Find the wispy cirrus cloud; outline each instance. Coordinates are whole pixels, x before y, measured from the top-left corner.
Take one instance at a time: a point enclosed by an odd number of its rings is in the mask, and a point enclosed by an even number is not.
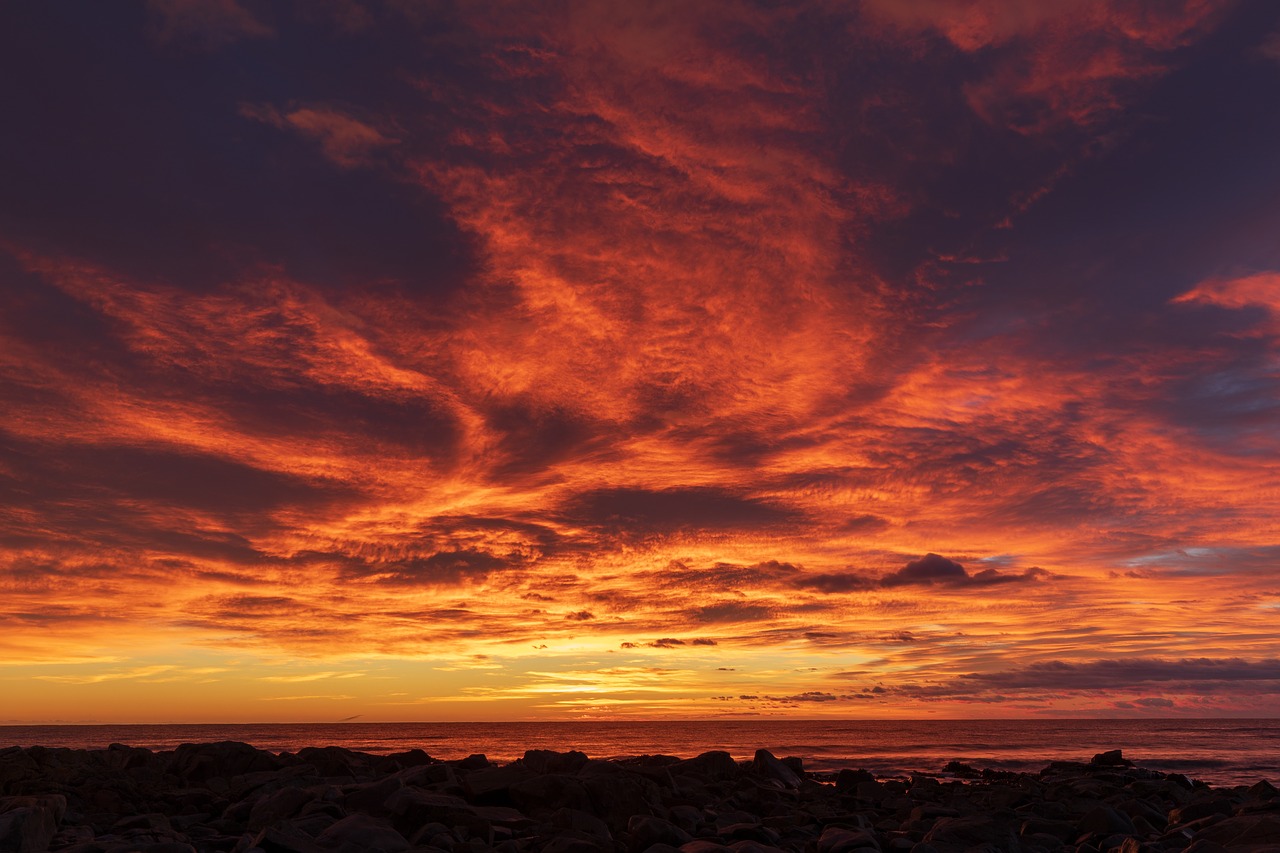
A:
[[[236,0],[148,0],[147,6],[152,18],[152,35],[161,43],[194,45],[207,49],[216,48],[241,39],[271,37],[275,31]]]
[[[319,144],[325,157],[340,167],[351,168],[368,165],[380,150],[396,144],[395,139],[384,134],[374,127],[334,108],[323,106],[298,107],[285,112],[268,105],[257,106],[246,104],[240,107],[239,113],[246,118],[263,122],[279,129],[288,129],[313,139]]]
[[[361,672],[351,672],[327,671],[323,672],[288,675],[262,676],[261,680],[273,682],[293,683],[328,680],[333,679],[343,679],[364,677],[367,673]]]
[[[906,31],[937,33],[963,53],[995,52],[990,62],[977,65],[977,76],[965,82],[963,90],[967,104],[986,121],[1002,124],[1020,133],[1038,134],[1059,129],[1065,124],[1093,126],[1124,105],[1126,87],[1160,77],[1169,67],[1168,53],[1193,42],[1219,19],[1229,4],[1197,2],[1116,4],[1094,0],[1081,0],[1051,5],[1028,2],[964,2],[953,0],[895,3],[890,0],[877,0],[867,5],[870,16]]]
[[[141,680],[165,674],[173,670],[174,666],[165,665],[112,670],[90,674],[60,675],[37,675],[32,677],[44,681],[72,684],[94,684],[111,681],[128,680]]]

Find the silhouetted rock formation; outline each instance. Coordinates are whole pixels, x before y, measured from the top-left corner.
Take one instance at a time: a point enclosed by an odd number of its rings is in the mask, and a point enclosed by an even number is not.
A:
[[[579,752],[529,751],[522,760],[499,767],[480,754],[454,762],[435,761],[419,749],[381,757],[329,746],[276,755],[239,743],[188,744],[160,754],[116,744],[102,751],[14,747],[0,751],[0,853],[365,853],[593,853],[778,853],[889,853],[1039,853],[1280,852],[1280,791],[1267,782],[1219,790],[1181,776],[1136,768],[1115,749],[1084,762],[1055,762],[1036,775],[979,770],[953,762],[945,770],[968,781],[925,776],[881,781],[862,769],[812,775],[794,758],[780,759],[763,749],[741,764],[722,751],[683,760],[663,755],[599,762]]]

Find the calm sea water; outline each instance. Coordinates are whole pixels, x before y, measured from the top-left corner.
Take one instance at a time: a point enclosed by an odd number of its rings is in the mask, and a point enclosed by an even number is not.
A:
[[[306,746],[336,745],[375,754],[418,748],[445,760],[482,752],[495,761],[515,760],[527,749],[580,750],[596,758],[662,753],[684,757],[719,748],[743,760],[763,746],[779,756],[799,756],[812,771],[862,767],[882,776],[938,772],[953,759],[982,768],[1035,772],[1052,760],[1087,760],[1100,751],[1121,747],[1126,757],[1147,768],[1184,774],[1218,785],[1250,784],[1264,778],[1280,783],[1280,719],[1222,720],[918,721],[685,721],[651,722],[350,723],[322,724],[0,726],[0,744],[100,748],[114,742],[164,751],[184,742],[239,740],[273,752],[294,751]]]

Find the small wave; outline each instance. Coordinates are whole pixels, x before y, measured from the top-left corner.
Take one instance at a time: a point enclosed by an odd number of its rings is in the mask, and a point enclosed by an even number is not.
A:
[[[1138,763],[1156,769],[1170,768],[1189,769],[1205,768],[1210,769],[1223,768],[1232,766],[1233,762],[1221,759],[1212,759],[1208,758],[1198,759],[1182,758],[1178,759],[1148,758]]]

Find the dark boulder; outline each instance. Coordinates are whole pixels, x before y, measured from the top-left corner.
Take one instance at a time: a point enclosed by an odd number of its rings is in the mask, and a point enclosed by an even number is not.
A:
[[[706,817],[705,813],[697,807],[692,805],[682,803],[680,804],[672,805],[667,809],[669,820],[681,828],[695,835],[705,821]]]
[[[1079,834],[1075,822],[1038,817],[1025,820],[1021,826],[1019,833],[1020,837],[1027,838],[1034,836],[1050,836],[1063,843],[1077,838]]]
[[[311,836],[286,823],[280,823],[264,829],[251,839],[250,847],[262,850],[266,853],[322,853],[321,848]]]
[[[980,771],[968,764],[954,760],[952,760],[943,768],[943,772],[959,778],[968,779],[974,779],[978,778],[982,775]]]
[[[1096,754],[1090,761],[1090,765],[1101,767],[1129,767],[1134,766],[1132,762],[1124,758],[1120,749],[1115,749]]]
[[[852,851],[879,851],[881,847],[875,836],[865,830],[831,826],[823,831],[817,842],[817,850],[821,853],[852,853]]]
[[[324,747],[307,747],[299,750],[296,757],[313,766],[318,774],[325,777],[348,777],[355,779],[365,775],[369,772],[373,757],[337,746],[326,746]]]
[[[1198,799],[1170,811],[1168,815],[1168,824],[1173,825],[1181,825],[1193,822],[1207,817],[1220,815],[1225,816],[1232,814],[1233,809],[1231,801],[1224,797],[1215,796]]]
[[[549,750],[540,750],[536,749],[526,751],[520,763],[534,774],[560,773],[571,774],[577,773],[590,759],[582,752],[574,750],[562,753]]]
[[[1249,799],[1266,801],[1275,799],[1280,797],[1280,791],[1267,780],[1263,779],[1253,785],[1247,789],[1246,795]]]
[[[237,776],[255,772],[278,771],[281,767],[280,760],[273,754],[236,741],[224,741],[215,743],[193,744],[189,743],[178,746],[172,754],[169,764],[169,772],[188,782],[203,782],[212,778]]]
[[[568,808],[561,808],[552,813],[549,818],[550,824],[561,829],[570,830],[587,835],[604,843],[611,845],[613,840],[613,835],[606,823],[593,814],[576,809]]]
[[[449,787],[458,785],[458,777],[453,767],[443,763],[433,763],[406,768],[393,774],[394,778],[398,778],[404,785],[429,786],[440,786]]]
[[[613,850],[612,845],[605,845],[600,840],[589,835],[571,830],[566,830],[552,837],[541,849],[541,853],[599,853]],[[453,849],[456,853],[460,849],[456,844]]]
[[[362,812],[379,816],[387,814],[385,804],[389,797],[406,785],[401,778],[393,775],[374,782],[362,783],[346,788],[342,801],[343,808],[350,813]]]
[[[556,774],[547,774],[528,778],[511,785],[509,790],[514,806],[531,815],[537,812],[550,812],[562,808],[571,808],[587,811],[592,810],[591,798],[584,784],[575,777]]]
[[[406,787],[396,790],[385,801],[384,806],[394,827],[405,837],[412,838],[427,824],[440,823],[450,827],[459,826],[466,827],[473,835],[488,834],[490,823],[463,799],[449,795],[433,793],[419,789]]]
[[[789,766],[766,749],[758,749],[749,768],[754,774],[773,781],[788,789],[795,789],[800,787],[802,783],[801,777]]]
[[[49,811],[53,816],[55,823],[61,823],[67,814],[68,806],[66,797],[62,794],[37,794],[39,795],[7,797],[0,798],[0,813],[24,807],[31,807]]]
[[[1270,814],[1252,814],[1227,818],[1201,830],[1196,836],[1197,840],[1203,840],[1220,844],[1230,849],[1255,851],[1270,846],[1280,846],[1280,815]]]
[[[678,847],[693,840],[692,836],[682,828],[660,817],[645,815],[634,815],[628,822],[627,831],[632,837],[631,851],[643,851],[657,844],[664,844],[673,847]]]
[[[364,815],[352,815],[335,823],[318,836],[316,840],[321,846],[335,849],[341,853],[399,853],[410,848],[410,844],[399,832],[383,821]]]
[[[439,763],[422,749],[415,748],[407,751],[389,754],[385,756],[385,760],[397,770]]]
[[[837,790],[844,792],[855,792],[859,784],[863,782],[876,782],[875,776],[867,770],[861,769],[856,770],[845,768],[839,771],[835,783]]]
[[[729,753],[722,751],[711,751],[700,754],[696,757],[679,762],[671,767],[673,773],[693,776],[702,779],[713,781],[725,781],[734,779],[739,774],[740,768]]]
[[[1080,835],[1091,833],[1106,837],[1114,834],[1131,835],[1137,833],[1131,817],[1109,806],[1100,804],[1087,812],[1077,823],[1077,831]]]
[[[509,789],[515,784],[531,778],[533,774],[526,768],[514,764],[503,767],[494,767],[468,772],[462,775],[461,782],[462,789],[468,798],[475,802],[493,805],[510,805]]]
[[[133,747],[117,743],[112,743],[104,750],[94,750],[90,753],[106,766],[114,769],[125,770],[159,764],[159,758],[147,748]]]
[[[683,853],[734,853],[732,848],[714,841],[706,839],[696,839],[680,846],[679,850]]]
[[[303,807],[315,798],[315,792],[297,787],[284,787],[263,797],[253,804],[247,819],[247,827],[249,831],[256,832],[278,821],[296,816]]]
[[[20,806],[0,813],[0,851],[7,853],[44,853],[48,848],[57,830],[57,823],[52,809],[36,806]]]
[[[981,848],[985,845],[998,851],[1020,851],[1021,846],[1011,825],[987,815],[980,814],[962,817],[940,817],[922,840],[935,848],[940,853],[967,853],[973,848]]]
[[[630,818],[635,815],[648,815],[654,813],[654,805],[661,801],[661,790],[653,781],[641,775],[628,773],[584,776],[579,777],[591,803],[590,811],[599,816],[617,832],[624,831]]]

